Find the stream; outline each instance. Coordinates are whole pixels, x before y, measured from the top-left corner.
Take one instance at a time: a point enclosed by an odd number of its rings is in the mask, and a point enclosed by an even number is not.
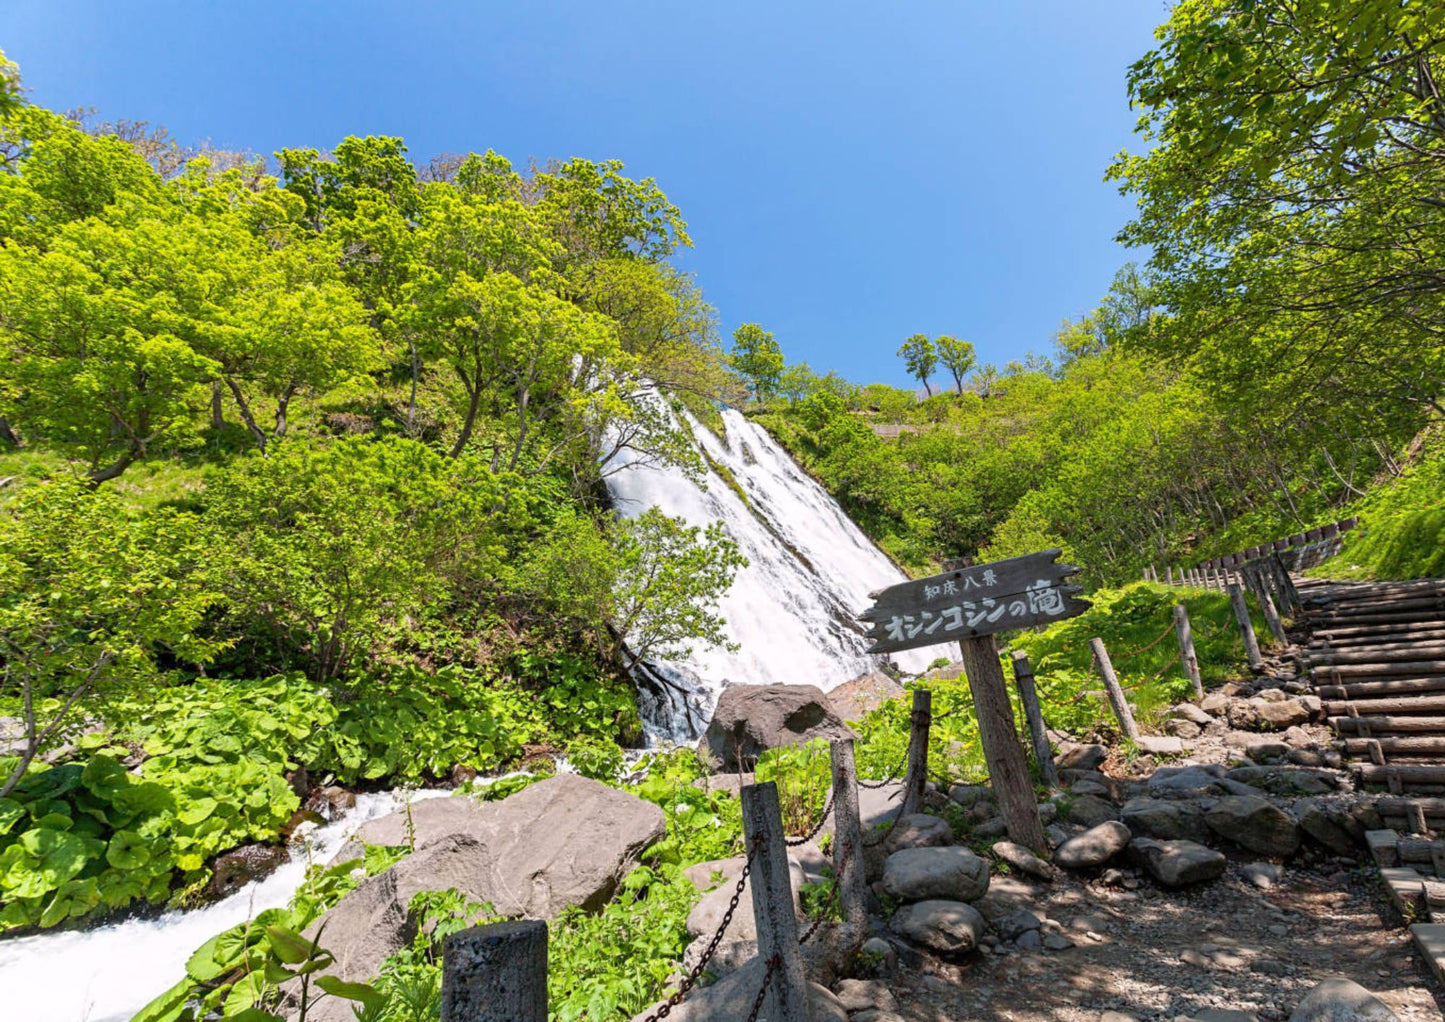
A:
[[[0,1017],[9,1022],[126,1022],[141,1008],[181,979],[187,958],[207,939],[254,916],[263,909],[285,906],[303,879],[309,862],[326,863],[361,824],[402,808],[402,792],[359,794],[355,806],[333,821],[321,826],[293,849],[292,860],[264,879],[255,881],[223,900],[199,909],[170,911],[158,917],[134,919],[86,931],[52,932],[0,942]],[[449,795],[447,790],[409,791],[412,800]]]

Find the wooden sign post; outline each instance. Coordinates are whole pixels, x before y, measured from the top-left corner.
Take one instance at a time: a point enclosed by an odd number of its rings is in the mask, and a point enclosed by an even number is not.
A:
[[[1062,551],[1054,550],[953,570],[928,578],[903,583],[874,594],[875,605],[860,617],[872,625],[868,636],[875,641],[869,652],[884,653],[958,640],[974,703],[990,778],[1010,839],[1042,853],[1048,849],[1012,712],[994,634],[1046,623],[1083,613],[1091,604],[1074,596],[1082,590],[1063,581],[1079,569],[1056,561]]]

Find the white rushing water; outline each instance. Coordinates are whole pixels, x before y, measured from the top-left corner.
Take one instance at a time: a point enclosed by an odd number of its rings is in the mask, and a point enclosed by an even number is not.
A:
[[[856,615],[870,606],[869,592],[905,580],[904,574],[867,538],[820,485],[806,474],[764,429],[733,410],[724,410],[725,441],[692,419],[689,425],[711,459],[733,475],[746,501],[709,467],[704,488],[692,483],[681,471],[633,459],[626,469],[608,477],[608,487],[621,514],[635,516],[653,506],[700,527],[720,520],[749,562],[719,606],[737,650],[696,647],[686,660],[653,666],[691,694],[648,706],[656,732],[679,740],[695,735],[708,718],[719,691],[727,684],[815,684],[825,691],[876,668],[883,659],[869,654]],[[952,650],[941,645],[892,655],[891,660],[905,672],[920,673],[937,655],[952,656]]]
[[[301,883],[309,862],[326,863],[361,824],[400,809],[404,801],[399,793],[358,794],[356,806],[310,834],[304,845],[297,845],[290,863],[221,901],[201,909],[168,912],[157,918],[132,920],[81,932],[51,933],[0,942],[0,1019],[12,1022],[127,1022],[138,1010],[183,978],[186,960],[204,941],[268,908],[284,907]],[[409,791],[411,800],[447,795],[448,791]]]

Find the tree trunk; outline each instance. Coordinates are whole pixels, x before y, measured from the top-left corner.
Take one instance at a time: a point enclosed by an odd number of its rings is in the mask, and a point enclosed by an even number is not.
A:
[[[212,430],[221,431],[225,425],[223,406],[223,394],[221,381],[217,380],[211,382],[211,397],[210,406],[211,426]]]
[[[0,442],[16,448],[20,447],[20,440],[14,432],[6,417],[0,415]]]

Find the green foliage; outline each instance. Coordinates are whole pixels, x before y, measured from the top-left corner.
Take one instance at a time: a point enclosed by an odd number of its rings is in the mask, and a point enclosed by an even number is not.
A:
[[[938,363],[938,354],[932,341],[924,334],[915,334],[910,336],[898,350],[897,355],[903,359],[910,375],[919,380],[925,387],[928,393],[932,393],[929,380]]]
[[[768,400],[777,389],[785,361],[780,348],[773,335],[754,323],[745,323],[738,327],[733,334],[733,346],[729,359],[731,366],[748,382],[754,401],[761,402]]]
[[[1346,534],[1343,551],[1311,574],[1337,578],[1403,579],[1445,576],[1445,439],[1436,427],[1434,434],[1426,437],[1418,462],[1397,478],[1373,491],[1349,509],[1361,517],[1361,529]]]
[[[1174,604],[1182,602],[1188,609],[1201,675],[1207,687],[1239,675],[1244,668],[1243,640],[1235,623],[1228,595],[1214,591],[1181,589],[1141,581],[1119,589],[1091,591],[1092,608],[1080,616],[1056,623],[1041,633],[1025,632],[1013,637],[1010,646],[1029,655],[1045,717],[1052,726],[1083,733],[1097,727],[1115,728],[1106,701],[1084,695],[1102,687],[1089,644],[1093,637],[1102,637],[1121,684],[1138,711],[1140,723],[1149,723],[1171,705],[1192,696],[1191,686],[1184,674],[1172,617]],[[1256,631],[1263,632],[1263,619],[1256,620]]]
[[[667,754],[652,754],[638,765],[638,770],[646,770],[646,778],[627,790],[663,808],[667,822],[667,835],[646,852],[645,858],[651,865],[685,867],[694,863],[726,858],[739,853],[743,845],[740,803],[730,792],[709,791],[692,783],[706,775],[693,750],[678,750]]]
[[[831,760],[828,741],[815,739],[805,744],[765,750],[756,763],[755,774],[758,783],[770,781],[777,783],[784,832],[799,836],[810,832],[822,815],[831,783]]]
[[[668,983],[690,939],[686,925],[687,916],[701,895],[676,866],[643,867],[634,870],[624,880],[618,897],[595,916],[575,908],[567,910],[553,925],[549,937],[549,1015],[558,1022],[628,1018],[666,993]]]

